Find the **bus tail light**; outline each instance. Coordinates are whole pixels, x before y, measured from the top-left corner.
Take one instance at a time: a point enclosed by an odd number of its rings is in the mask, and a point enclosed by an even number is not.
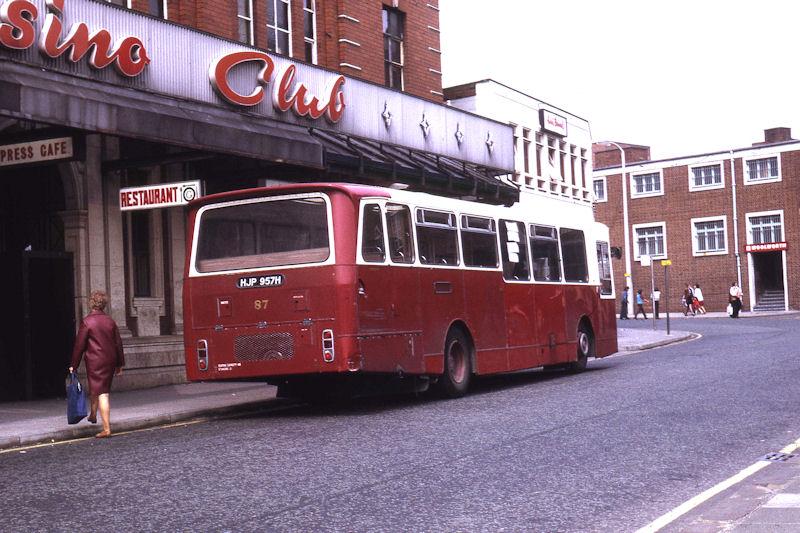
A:
[[[198,367],[200,371],[204,371],[208,370],[208,344],[206,340],[199,340],[197,344],[197,353]]]
[[[332,329],[325,329],[322,333],[322,338],[323,360],[328,363],[333,362],[335,358],[334,343],[334,338]]]

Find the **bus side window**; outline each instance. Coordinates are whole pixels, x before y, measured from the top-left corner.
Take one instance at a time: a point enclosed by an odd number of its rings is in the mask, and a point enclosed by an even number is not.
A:
[[[584,236],[584,231],[567,228],[560,228],[560,234],[564,265],[564,279],[568,282],[588,282],[588,269]]]
[[[416,222],[418,246],[420,261],[424,264],[444,266],[457,266],[459,262],[457,230],[455,214],[451,213],[422,209],[418,209]]]
[[[386,204],[386,219],[390,258],[393,263],[398,263],[409,264],[414,262],[415,258],[414,243],[412,235],[411,218],[410,209],[406,206],[394,204]]]
[[[530,225],[530,238],[533,274],[535,281],[561,281],[560,262],[560,255],[556,228],[548,226]]]
[[[612,295],[612,279],[611,262],[609,252],[609,243],[597,240],[596,245],[598,266],[600,282],[600,293],[603,295]]]
[[[362,226],[362,238],[361,251],[364,261],[381,263],[385,261],[385,250],[383,226],[380,206],[377,204],[366,204],[363,209]]]
[[[494,219],[465,215],[461,215],[461,242],[465,266],[484,268],[497,268],[498,264],[497,241],[496,225]]]
[[[504,280],[525,281],[530,280],[530,276],[525,227],[523,223],[514,221],[500,220],[501,246]]]

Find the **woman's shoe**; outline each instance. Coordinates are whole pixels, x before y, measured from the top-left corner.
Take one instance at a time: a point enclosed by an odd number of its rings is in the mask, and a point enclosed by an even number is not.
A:
[[[107,438],[111,436],[111,432],[109,431],[104,430],[99,433],[95,435],[95,438]]]
[[[94,424],[97,422],[96,413],[95,415],[91,415],[87,417],[88,422]]]

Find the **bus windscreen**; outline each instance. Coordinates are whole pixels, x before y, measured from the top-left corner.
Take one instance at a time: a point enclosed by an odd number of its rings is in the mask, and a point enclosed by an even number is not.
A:
[[[201,273],[242,270],[324,262],[330,255],[327,205],[323,198],[316,197],[271,200],[232,204],[223,204],[204,211],[200,216],[195,267]]]

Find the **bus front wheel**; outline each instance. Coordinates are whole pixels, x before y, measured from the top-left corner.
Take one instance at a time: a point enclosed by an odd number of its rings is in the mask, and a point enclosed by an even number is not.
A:
[[[577,345],[577,360],[568,365],[568,370],[575,373],[584,371],[587,367],[588,359],[593,354],[594,346],[594,337],[591,328],[583,321],[578,328]]]
[[[444,395],[451,398],[461,397],[467,392],[472,372],[472,346],[466,335],[460,329],[454,328],[447,334],[444,353],[444,370],[439,382],[439,387]]]

